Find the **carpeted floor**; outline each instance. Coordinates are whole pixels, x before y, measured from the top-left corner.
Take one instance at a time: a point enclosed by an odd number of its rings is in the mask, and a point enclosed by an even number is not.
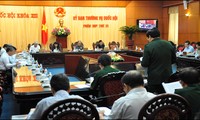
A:
[[[2,113],[0,119],[2,120],[7,119],[11,119],[11,116],[14,115],[18,115],[19,113],[19,109],[18,105],[14,99],[12,94],[10,91],[8,94],[4,94],[3,97],[4,97],[3,100]]]

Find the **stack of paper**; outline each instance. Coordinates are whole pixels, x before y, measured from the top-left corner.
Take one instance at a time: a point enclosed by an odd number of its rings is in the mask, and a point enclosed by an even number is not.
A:
[[[172,95],[175,91],[175,89],[178,89],[183,88],[179,81],[175,81],[177,82],[166,83],[162,83],[162,85],[166,93],[172,93]]]

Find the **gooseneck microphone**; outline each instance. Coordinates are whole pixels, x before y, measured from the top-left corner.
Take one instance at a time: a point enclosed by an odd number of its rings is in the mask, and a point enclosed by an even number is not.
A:
[[[124,92],[122,92],[122,93],[110,95],[98,97],[99,98],[92,98],[90,101],[90,102],[95,103],[102,101],[104,99],[117,96],[123,96],[127,94]]]

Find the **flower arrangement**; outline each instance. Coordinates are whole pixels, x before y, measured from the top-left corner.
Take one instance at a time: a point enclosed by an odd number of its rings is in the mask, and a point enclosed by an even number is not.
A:
[[[118,54],[114,52],[108,52],[110,53],[106,53],[111,57],[112,62],[120,62],[124,61],[124,58]]]
[[[70,30],[68,28],[64,27],[65,28],[54,28],[51,33],[52,35],[59,36],[67,36],[71,34]]]

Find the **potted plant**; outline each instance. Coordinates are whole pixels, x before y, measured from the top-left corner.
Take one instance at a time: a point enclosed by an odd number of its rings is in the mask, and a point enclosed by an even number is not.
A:
[[[120,26],[120,31],[127,36],[128,36],[129,40],[133,40],[132,39],[133,34],[134,34],[138,31],[138,27],[136,26],[122,26],[121,28]]]
[[[127,37],[126,42],[126,46],[128,46],[128,49],[132,49],[133,47],[133,38],[132,40],[133,34],[136,34],[134,33],[138,32],[138,26],[123,26],[121,27],[120,27],[119,31],[121,31],[124,35],[125,33],[126,39]]]

